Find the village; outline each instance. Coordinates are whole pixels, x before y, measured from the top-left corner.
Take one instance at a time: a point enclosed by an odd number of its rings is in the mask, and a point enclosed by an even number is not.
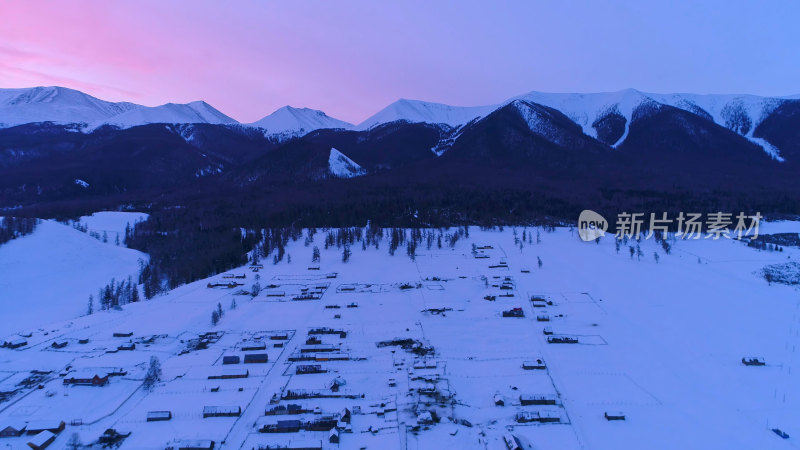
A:
[[[717,249],[724,245],[725,259],[751,259],[756,252],[742,245],[701,243],[691,250],[709,261],[698,265],[696,257],[669,256],[660,262],[639,262],[614,253],[613,244],[581,243],[565,229],[545,235],[540,243],[521,248],[509,231],[472,231],[470,239],[450,248],[432,248],[411,259],[374,249],[355,253],[351,262],[343,262],[335,248],[325,251],[320,261],[309,264],[311,250],[299,242],[289,249],[296,257],[292,264],[251,264],[176,289],[152,300],[7,335],[0,350],[0,446],[14,449],[75,448],[167,449],[180,450],[242,449],[427,448],[547,449],[616,448],[626,441],[656,440],[677,445],[681,438],[660,425],[669,416],[684,430],[711,430],[700,447],[738,440],[753,448],[781,448],[795,430],[797,388],[788,370],[797,357],[784,335],[797,329],[797,301],[791,288],[775,287],[770,311],[753,310],[752,301],[764,302],[767,285],[754,277],[726,287],[705,306],[693,306],[708,290],[677,295],[677,285],[650,290],[627,289],[597,262],[626,265],[646,282],[667,276],[691,279],[696,265],[721,281],[731,279],[730,266],[714,265]],[[725,329],[744,322],[772,324],[772,333],[725,333],[701,345],[695,344],[704,328]],[[709,420],[700,417],[721,403],[728,407],[726,414]],[[719,313],[723,297],[727,321],[707,322]],[[752,299],[737,299],[723,294],[750,290]],[[558,250],[573,247],[579,256]],[[720,356],[707,357],[712,346]]]

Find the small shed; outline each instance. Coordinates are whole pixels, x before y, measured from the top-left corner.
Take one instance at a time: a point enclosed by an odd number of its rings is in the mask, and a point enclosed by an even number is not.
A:
[[[542,358],[538,358],[534,360],[524,361],[521,367],[525,370],[542,370],[546,369],[546,364]]]
[[[68,341],[64,340],[58,340],[53,342],[52,341],[51,347],[56,349],[60,349],[65,347],[68,345]]]
[[[607,421],[613,421],[624,420],[626,419],[625,414],[619,411],[615,411],[611,412],[607,411],[603,414]]]
[[[495,394],[493,399],[496,406],[505,406],[505,401],[502,395],[499,394]]]
[[[166,421],[171,420],[172,416],[171,411],[149,411],[147,414],[146,421],[149,422],[162,421]]]
[[[239,364],[241,358],[237,355],[225,355],[227,356],[223,356],[223,360],[222,363],[223,365],[234,364]]]

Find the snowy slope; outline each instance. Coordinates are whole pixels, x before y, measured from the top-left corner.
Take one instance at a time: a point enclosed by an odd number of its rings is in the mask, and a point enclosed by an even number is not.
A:
[[[300,137],[312,131],[320,129],[352,129],[354,125],[331,117],[321,111],[307,108],[295,108],[288,105],[277,110],[271,114],[248,125],[263,129],[266,136],[279,136],[287,138],[292,137]]]
[[[177,124],[188,123],[231,124],[237,122],[203,101],[197,101],[185,104],[169,103],[154,107],[140,107],[92,124],[94,128],[104,125],[110,125],[122,128],[127,128],[144,124],[157,123]]]
[[[14,89],[0,89],[0,127],[5,127],[28,123],[49,121],[57,123],[92,123],[108,119],[113,116],[140,108],[141,106],[126,102],[114,103],[101,100],[76,90],[54,86]]]
[[[341,152],[334,148],[331,148],[328,163],[329,161],[329,171],[333,176],[341,178],[352,178],[366,174],[366,170]]]
[[[397,121],[403,121],[414,123],[446,124],[451,127],[457,127],[467,123],[474,119],[484,116],[499,107],[499,105],[468,107],[460,107],[415,100],[400,99],[359,124],[356,129],[365,130],[381,124]]]
[[[130,276],[136,277],[138,272],[138,259],[148,259],[146,254],[114,244],[112,239],[104,243],[69,226],[47,219],[38,226],[33,234],[11,241],[0,247],[0,305],[3,309],[2,325],[3,335],[43,326],[54,321],[71,319],[85,314],[89,295],[97,296],[97,290],[113,279],[122,280]]]

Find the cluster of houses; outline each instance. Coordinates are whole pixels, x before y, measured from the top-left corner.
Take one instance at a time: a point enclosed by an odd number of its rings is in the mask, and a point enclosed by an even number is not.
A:
[[[318,410],[310,411],[297,405],[287,405],[286,408],[275,407],[266,411],[265,416],[256,421],[256,427],[260,433],[296,433],[302,431],[321,431],[330,433],[327,440],[331,443],[340,443],[340,433],[352,433],[351,420],[352,413],[347,407],[337,414],[321,414]],[[301,417],[297,419],[279,419],[275,416],[286,415],[302,415],[311,412],[315,413],[310,417]]]
[[[38,450],[47,448],[65,428],[65,422],[57,420],[42,420],[44,421],[16,422],[12,422],[4,424],[0,424],[0,437],[17,437],[26,435],[31,436],[26,443],[32,450]]]

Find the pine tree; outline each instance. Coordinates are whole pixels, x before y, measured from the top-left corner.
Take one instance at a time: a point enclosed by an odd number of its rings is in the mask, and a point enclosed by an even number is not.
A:
[[[135,285],[132,285],[131,297],[130,301],[133,303],[141,301],[140,300],[138,286],[134,284]]]
[[[221,303],[218,302],[217,308],[217,312],[220,319],[223,317],[224,313],[222,308]]]
[[[343,262],[346,263],[349,261],[351,255],[351,251],[350,250],[349,245],[345,245],[343,250],[342,259]]]
[[[93,295],[89,295],[87,311],[87,315],[89,315],[93,314],[94,310],[94,300]]]
[[[234,297],[231,302],[230,307],[231,310],[235,310],[237,307],[236,299]]]
[[[312,262],[320,262],[320,251],[319,247],[315,246],[313,248],[312,258]]]
[[[107,243],[108,243],[108,235],[106,231],[103,232],[102,242]]]
[[[70,450],[77,450],[83,447],[80,437],[77,433],[73,433],[70,437],[68,441],[66,443],[66,448]]]
[[[211,319],[212,325],[217,325],[218,321],[219,323],[220,317],[218,312],[216,309],[212,311]]]
[[[151,356],[148,369],[144,380],[143,385],[147,390],[151,390],[155,385],[161,378],[162,372],[159,359],[155,356]]]
[[[537,262],[539,269],[541,269],[543,265],[543,263],[540,257],[537,256]]]

